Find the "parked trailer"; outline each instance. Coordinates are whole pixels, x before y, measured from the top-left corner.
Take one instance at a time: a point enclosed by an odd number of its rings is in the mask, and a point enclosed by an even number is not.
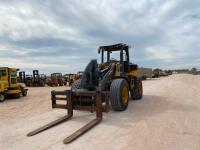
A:
[[[143,79],[141,80],[146,80],[148,78],[152,78],[152,74],[153,74],[152,68],[139,68],[138,71],[138,73],[137,77]]]

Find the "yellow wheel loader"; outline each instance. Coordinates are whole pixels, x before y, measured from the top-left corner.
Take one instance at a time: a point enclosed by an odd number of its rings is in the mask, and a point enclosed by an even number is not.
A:
[[[129,99],[129,93],[132,99],[141,99],[143,95],[143,91],[142,82],[137,76],[137,72],[138,68],[136,64],[131,63],[129,59],[129,46],[125,44],[120,43],[114,45],[104,46],[100,46],[98,52],[101,53],[101,62],[102,63],[98,64],[96,59],[90,61],[82,75],[80,79],[74,82],[71,87],[71,90],[59,91],[52,91],[51,94],[52,108],[68,109],[68,114],[54,121],[31,132],[26,136],[32,136],[50,128],[68,120],[73,117],[73,110],[82,110],[92,112],[96,112],[96,117],[87,124],[69,136],[65,138],[63,142],[67,144],[73,141],[85,133],[93,127],[99,123],[100,123],[103,117],[103,112],[109,112],[110,108],[116,111],[124,111],[128,107]],[[65,101],[67,104],[59,104],[59,101]]]
[[[65,74],[64,76],[66,79],[66,81],[69,87],[70,86],[77,80],[77,74],[73,74],[71,73],[69,74]]]
[[[25,84],[23,83],[17,83],[17,73],[18,69],[5,67],[0,67],[0,102],[3,102],[7,97],[18,98],[22,95],[22,96],[26,96],[27,94],[28,89],[27,89]]]

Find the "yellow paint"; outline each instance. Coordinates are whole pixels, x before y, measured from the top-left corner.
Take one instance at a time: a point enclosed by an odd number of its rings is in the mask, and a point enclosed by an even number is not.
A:
[[[129,92],[127,87],[125,86],[124,85],[122,92],[122,99],[124,102],[125,103],[129,102],[128,101],[129,95],[128,97]]]
[[[20,94],[21,92],[21,90],[19,89],[15,90],[10,90],[6,91],[6,94]]]
[[[1,67],[0,70],[1,74],[0,75],[0,92],[2,92],[6,94],[20,94],[21,92],[20,86],[18,85],[17,84],[17,73],[18,69],[5,67]],[[13,89],[8,89],[10,88],[15,88]],[[11,81],[15,81],[16,82],[11,82]]]
[[[126,73],[126,75],[135,76],[137,76],[138,72],[137,70],[133,70],[131,71],[129,72],[131,73]]]
[[[5,82],[1,81],[0,82],[0,92],[4,92],[6,88],[5,87]]]
[[[120,69],[121,65],[118,63],[116,63],[115,66],[116,66],[115,73],[115,77],[120,77]]]

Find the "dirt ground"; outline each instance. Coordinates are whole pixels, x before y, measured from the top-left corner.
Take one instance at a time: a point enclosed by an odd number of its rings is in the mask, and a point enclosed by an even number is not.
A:
[[[63,139],[92,119],[95,115],[93,114],[85,112],[76,111],[72,119],[51,129],[32,137],[27,137],[26,134],[32,130],[38,127],[56,119],[66,114],[66,110],[55,109],[51,110],[50,91],[54,90],[66,89],[66,87],[60,87],[56,88],[49,87],[33,88],[29,88],[28,95],[29,96],[18,99],[11,99],[0,104],[0,149],[3,150],[11,149],[22,150],[31,149],[35,150],[38,149],[47,150],[51,149],[55,150],[64,149],[70,149],[74,150],[79,149],[89,150],[87,149],[96,150],[120,150],[124,149],[137,150],[200,150],[200,76],[196,76],[185,74],[177,74],[168,77],[164,77],[157,79],[148,80],[143,82],[144,88],[144,96],[142,100],[138,101],[130,101],[128,109],[123,112],[115,112],[111,111],[104,115],[104,119],[100,124],[78,139],[70,144],[66,145],[63,144]]]

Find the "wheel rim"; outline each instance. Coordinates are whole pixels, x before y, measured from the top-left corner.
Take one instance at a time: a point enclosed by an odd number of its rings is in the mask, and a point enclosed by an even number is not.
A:
[[[122,92],[122,99],[124,103],[127,103],[128,101],[128,93],[129,95],[128,88],[125,86],[124,85]]]
[[[0,101],[3,101],[5,99],[4,95],[0,95]]]

